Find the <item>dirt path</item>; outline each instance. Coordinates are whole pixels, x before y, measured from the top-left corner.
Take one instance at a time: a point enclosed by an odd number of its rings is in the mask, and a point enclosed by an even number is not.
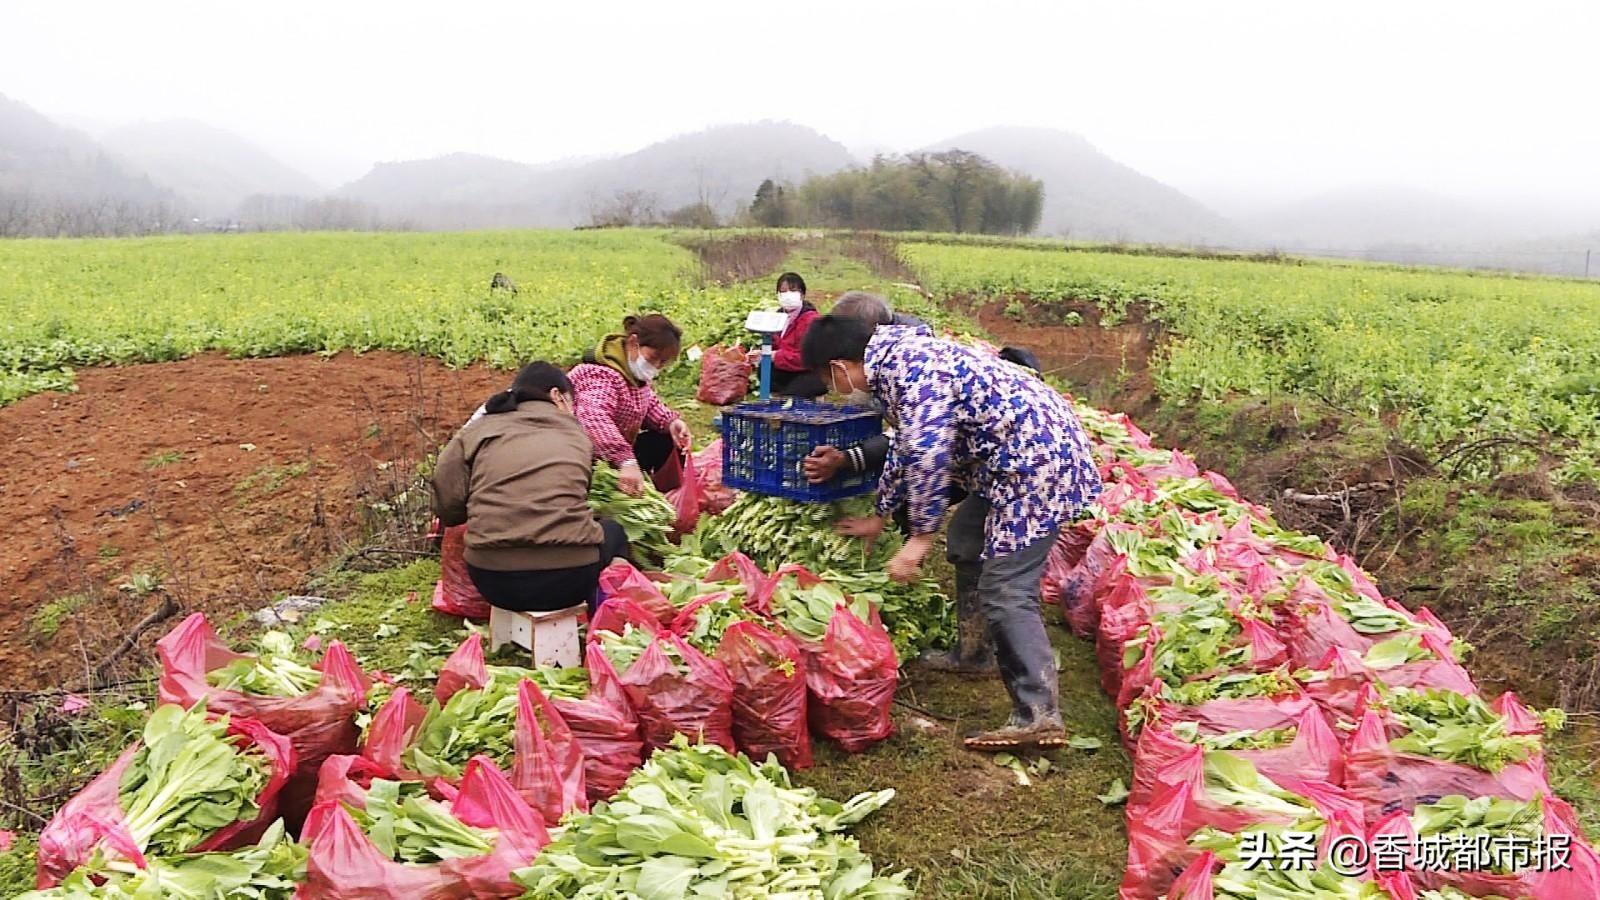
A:
[[[0,411],[0,518],[10,531],[0,561],[0,687],[19,688],[74,683],[156,604],[155,596],[117,587],[151,572],[180,607],[226,617],[303,585],[310,573],[347,547],[362,531],[364,509],[406,483],[419,460],[438,445],[507,375],[487,369],[452,371],[431,360],[388,353],[250,360],[206,356],[175,363],[81,370],[78,393],[33,396]]]

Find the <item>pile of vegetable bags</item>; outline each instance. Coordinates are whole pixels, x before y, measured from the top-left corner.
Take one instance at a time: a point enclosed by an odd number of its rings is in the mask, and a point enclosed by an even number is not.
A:
[[[787,767],[804,768],[811,763],[810,735],[820,735],[855,753],[892,734],[891,708],[898,679],[898,657],[875,604],[878,595],[863,591],[851,595],[832,581],[796,564],[765,574],[745,555],[733,552],[716,562],[681,554],[669,559],[666,576],[644,575],[619,562],[605,573],[613,592],[596,613],[590,639],[606,649],[645,728],[647,744],[660,747],[676,733],[717,735],[715,742],[760,756],[774,752]],[[709,704],[720,697],[724,678],[731,687],[732,741],[720,741],[720,710]],[[670,664],[667,676],[703,687],[700,697],[661,686],[656,655]],[[687,699],[700,699],[704,708],[692,711]]]
[[[1566,805],[1553,796],[1543,767],[1544,733],[1561,725],[1560,712],[1533,712],[1510,694],[1484,699],[1459,659],[1468,649],[1428,610],[1411,611],[1381,593],[1359,566],[1314,537],[1280,528],[1268,509],[1242,501],[1225,478],[1199,469],[1180,453],[1159,449],[1125,418],[1079,406],[1107,486],[1088,519],[1067,530],[1056,550],[1046,586],[1073,632],[1095,641],[1103,686],[1122,711],[1122,735],[1135,760],[1128,805],[1129,862],[1121,894],[1127,900],[1284,897],[1454,900],[1473,897],[1542,898],[1600,896],[1600,864]],[[1340,839],[1392,840],[1396,837],[1471,842],[1554,839],[1572,843],[1571,868],[1540,872],[1527,860],[1501,860],[1482,871],[1441,871],[1412,855],[1383,871],[1371,864],[1352,874],[1329,864],[1328,849]],[[1246,864],[1262,852],[1277,863],[1298,856],[1299,866]]]
[[[156,643],[162,669],[159,685],[159,701],[188,708],[202,702],[208,710],[253,720],[291,741],[294,753],[293,771],[281,797],[282,812],[292,830],[298,828],[310,806],[320,765],[331,755],[355,753],[360,733],[354,718],[365,702],[370,681],[341,642],[331,641],[318,664],[309,666],[286,633],[270,631],[259,638],[260,654],[239,654],[222,642],[201,613],[194,613]]]
[[[573,732],[551,698],[540,685],[579,701],[586,699],[586,686],[557,673],[511,667],[488,668],[484,663],[480,635],[473,634],[442,668],[432,702],[425,709],[404,687],[395,692],[374,717],[361,750],[361,756],[388,779],[424,781],[436,796],[455,797],[473,759],[484,758],[509,772],[511,782],[525,802],[553,826],[571,809],[586,809],[585,756]],[[638,764],[636,748],[632,760],[619,760],[624,765]],[[567,670],[582,676],[583,670]]]
[[[869,595],[901,658],[910,659],[927,649],[945,649],[953,644],[955,629],[953,605],[935,580],[925,577],[905,585],[887,578],[886,564],[899,548],[903,538],[891,527],[870,548],[861,540],[837,534],[836,524],[842,518],[872,514],[872,497],[860,497],[834,503],[807,503],[744,493],[720,516],[703,518],[695,533],[684,537],[677,558],[716,559],[735,552],[749,558],[766,573],[785,565],[800,565],[854,596]]]
[[[379,769],[360,757],[334,756],[323,764],[316,801],[301,838],[308,850],[307,872],[300,896],[346,900],[456,900],[510,898],[521,893],[510,874],[535,856],[550,839],[542,818],[522,797],[488,757],[479,756],[469,760],[454,798],[445,803],[431,797],[424,782],[385,779]]]
[[[191,709],[164,703],[147,720],[142,736],[56,813],[40,834],[37,864],[39,888],[102,879],[111,873],[124,882],[138,870],[190,866],[189,856],[265,843],[270,856],[280,793],[295,769],[295,752],[289,740],[252,719],[211,712],[202,704]]]

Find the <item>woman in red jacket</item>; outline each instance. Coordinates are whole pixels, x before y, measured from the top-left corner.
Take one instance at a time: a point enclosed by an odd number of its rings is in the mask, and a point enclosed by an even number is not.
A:
[[[771,391],[778,395],[812,398],[821,396],[826,390],[820,379],[805,367],[801,353],[801,347],[806,333],[819,314],[816,308],[806,298],[806,284],[799,274],[788,271],[779,277],[777,284],[779,307],[788,317],[785,329],[775,339]]]
[[[676,470],[667,464],[675,459],[675,451],[689,448],[692,436],[687,424],[656,395],[651,384],[658,373],[677,359],[681,346],[681,330],[663,315],[653,314],[623,320],[623,333],[608,335],[569,373],[574,389],[574,412],[594,445],[595,457],[611,464],[619,470],[619,485],[624,492],[635,495],[642,491],[644,473]],[[657,487],[665,491],[677,486],[657,479]]]

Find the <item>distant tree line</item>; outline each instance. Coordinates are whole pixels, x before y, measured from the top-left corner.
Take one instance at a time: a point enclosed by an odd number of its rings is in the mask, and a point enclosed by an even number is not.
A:
[[[31,237],[98,237],[158,234],[185,230],[189,223],[184,211],[173,202],[106,195],[91,198],[0,189],[0,238]]]
[[[389,230],[410,230],[408,223],[387,220],[375,206],[358,200],[335,197],[311,198],[293,195],[257,194],[242,200],[235,217],[236,230],[257,231],[302,230],[355,230],[366,231]]]
[[[1045,190],[1040,180],[1003,169],[978,154],[956,149],[942,152],[876,157],[870,165],[812,178],[794,187],[768,179],[759,186],[747,214],[751,224],[769,227],[824,227],[1013,235],[1027,234],[1039,226]]]

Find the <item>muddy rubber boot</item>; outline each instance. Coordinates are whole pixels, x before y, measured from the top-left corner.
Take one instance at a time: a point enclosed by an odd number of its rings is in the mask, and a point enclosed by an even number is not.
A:
[[[930,651],[919,657],[919,662],[929,670],[962,674],[985,675],[996,674],[998,670],[993,644],[988,632],[987,623],[982,613],[978,592],[975,587],[958,592],[957,609],[957,645],[949,651]]]

